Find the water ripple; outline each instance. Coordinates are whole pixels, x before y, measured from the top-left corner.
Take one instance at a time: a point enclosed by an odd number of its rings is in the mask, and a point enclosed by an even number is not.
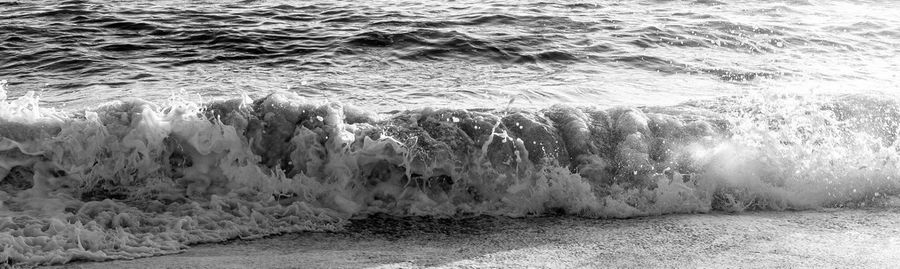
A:
[[[631,3],[604,1],[593,3],[530,2],[526,3],[412,2],[390,3],[386,2],[356,3],[254,1],[226,2],[174,1],[150,2],[81,0],[57,2],[1,2],[0,25],[0,77],[18,85],[73,85],[88,85],[82,81],[106,81],[107,85],[129,85],[136,77],[140,80],[152,79],[173,81],[174,85],[195,85],[198,79],[187,73],[172,74],[172,68],[200,70],[220,81],[234,74],[235,66],[245,66],[277,73],[292,70],[319,77],[326,74],[364,77],[377,65],[403,66],[471,64],[496,67],[518,73],[520,82],[536,81],[528,77],[546,78],[543,72],[568,75],[554,79],[568,81],[581,74],[640,73],[680,74],[731,82],[746,82],[792,74],[829,79],[851,78],[866,79],[851,69],[807,68],[809,61],[830,62],[846,60],[838,65],[866,67],[889,51],[899,51],[897,19],[875,9],[849,9],[854,3],[840,3],[832,6],[801,1],[766,1],[759,3],[708,1],[678,2],[638,1]],[[385,81],[375,85],[363,80],[349,83],[360,83],[361,88],[394,89],[407,84]],[[887,8],[894,4],[880,3]]]

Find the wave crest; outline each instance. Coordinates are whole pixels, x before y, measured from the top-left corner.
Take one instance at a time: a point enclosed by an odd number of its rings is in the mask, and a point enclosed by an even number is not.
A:
[[[340,229],[348,218],[374,214],[454,216],[476,214],[525,216],[556,212],[592,217],[626,217],[682,212],[758,209],[802,209],[874,202],[897,193],[897,150],[892,129],[898,116],[896,103],[869,97],[819,98],[748,96],[690,103],[673,107],[619,108],[577,108],[559,105],[539,111],[428,109],[401,112],[386,118],[343,104],[308,105],[296,94],[276,93],[257,100],[245,98],[202,104],[180,101],[163,106],[139,100],[123,101],[76,113],[40,109],[34,97],[0,101],[0,172],[2,176],[0,241],[8,246],[0,258],[9,263],[59,264],[75,259],[96,260],[137,257],[177,252],[187,244],[260,236],[284,232]],[[885,107],[875,114],[865,106]]]

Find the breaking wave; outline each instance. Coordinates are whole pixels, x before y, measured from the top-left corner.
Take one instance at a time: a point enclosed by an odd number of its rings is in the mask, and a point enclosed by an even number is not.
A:
[[[374,214],[452,216],[477,215],[533,216],[553,212],[589,217],[616,218],[673,213],[723,211],[806,209],[837,206],[863,206],[899,192],[897,124],[900,114],[896,101],[870,96],[804,96],[752,95],[693,102],[671,107],[578,108],[559,105],[536,111],[505,109],[468,110],[427,108],[379,116],[342,103],[313,104],[292,93],[280,92],[254,100],[248,97],[204,103],[173,100],[162,105],[139,100],[123,100],[76,113],[40,107],[32,94],[10,101],[0,89],[0,247],[0,263],[50,264],[81,260],[123,259],[179,252],[188,244],[257,237],[284,232],[340,230],[349,218]]]

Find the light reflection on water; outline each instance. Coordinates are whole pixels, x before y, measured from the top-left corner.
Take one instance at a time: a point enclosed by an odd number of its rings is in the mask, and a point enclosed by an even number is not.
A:
[[[10,96],[17,97],[28,91],[40,91],[44,101],[54,106],[74,108],[131,97],[160,101],[182,92],[200,95],[208,99],[233,98],[243,91],[257,97],[278,90],[292,91],[317,102],[338,101],[383,111],[422,107],[494,107],[515,98],[517,107],[545,107],[555,103],[604,106],[625,105],[670,105],[689,100],[756,91],[831,93],[896,91],[900,34],[896,3],[888,1],[755,1],[719,2],[598,1],[581,3],[521,1],[513,2],[440,1],[341,3],[320,2],[298,3],[270,1],[213,3],[174,1],[155,3],[71,1],[9,5],[2,16],[8,36],[0,45],[0,77],[10,81]]]

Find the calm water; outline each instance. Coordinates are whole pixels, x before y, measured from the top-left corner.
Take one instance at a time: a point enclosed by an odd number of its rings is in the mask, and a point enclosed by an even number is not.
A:
[[[81,107],[131,96],[157,101],[176,95],[201,96],[206,99],[235,97],[241,90],[257,96],[284,89],[320,101],[338,101],[383,111],[429,106],[494,107],[515,98],[517,107],[545,107],[556,102],[595,105],[665,105],[711,96],[740,94],[747,91],[890,92],[898,88],[897,70],[900,65],[900,3],[893,1],[693,1],[219,1],[0,1],[0,79],[9,80],[11,97],[37,90],[45,102],[62,107]]]

